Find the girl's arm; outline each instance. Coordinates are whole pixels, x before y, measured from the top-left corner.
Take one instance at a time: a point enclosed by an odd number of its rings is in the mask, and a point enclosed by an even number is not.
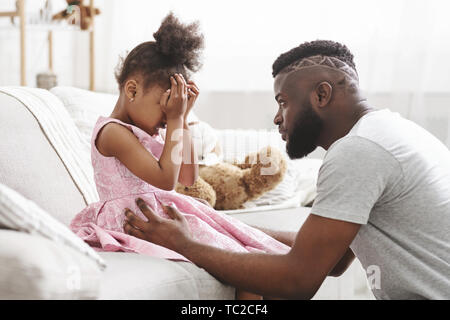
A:
[[[192,186],[198,177],[198,170],[197,155],[189,128],[187,120],[188,115],[190,111],[193,107],[197,98],[198,98],[200,92],[196,84],[192,81],[187,81],[188,93],[188,98],[186,111],[184,116],[183,135],[183,163],[182,161],[178,182],[185,186]]]
[[[185,186],[192,186],[198,177],[198,171],[197,156],[196,152],[189,127],[185,119],[183,127],[183,161],[181,165],[178,182]]]
[[[171,80],[172,86],[161,98],[161,107],[163,108],[167,118],[167,122],[166,137],[172,137],[166,139],[162,153],[159,161],[141,145],[137,138],[128,128],[116,123],[109,123],[100,131],[96,141],[96,145],[99,151],[105,156],[114,156],[134,174],[138,177],[150,184],[161,189],[168,190],[173,190],[178,179],[181,162],[182,140],[183,118],[186,110],[187,94],[185,81],[179,75],[175,75]],[[177,136],[181,139],[172,139]]]

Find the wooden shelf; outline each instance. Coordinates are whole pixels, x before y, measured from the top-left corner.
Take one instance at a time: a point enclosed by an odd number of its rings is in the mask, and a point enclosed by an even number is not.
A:
[[[92,22],[89,30],[82,30],[75,26],[70,26],[68,25],[62,26],[58,24],[30,24],[26,25],[25,20],[25,0],[18,0],[17,4],[18,4],[16,11],[8,11],[0,12],[0,17],[19,17],[20,23],[18,27],[14,25],[0,27],[0,30],[15,29],[20,29],[20,50],[21,54],[20,63],[20,82],[22,86],[26,86],[26,45],[25,36],[27,31],[44,31],[48,32],[49,65],[49,69],[53,72],[53,31],[67,30],[72,32],[74,31],[89,32],[89,55],[90,59],[89,76],[89,89],[93,91],[95,90],[95,52],[94,29],[94,19],[95,15],[92,16]],[[91,13],[93,12],[94,4],[94,0],[90,0]]]
[[[90,30],[81,30],[79,27],[71,25],[61,23],[61,24],[57,23],[59,24],[54,23],[56,24],[27,24],[26,27],[26,31],[33,32],[51,31],[84,32],[90,32]],[[11,24],[12,25],[6,25],[0,26],[0,31],[19,30],[20,32],[20,26],[15,25]]]
[[[0,12],[0,17],[14,17],[18,16],[18,15],[17,11],[12,11],[14,12]]]

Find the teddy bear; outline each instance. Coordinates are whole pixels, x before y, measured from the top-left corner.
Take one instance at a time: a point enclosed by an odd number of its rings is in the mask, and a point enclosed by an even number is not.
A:
[[[268,146],[255,153],[248,154],[243,163],[233,162],[235,163],[222,162],[212,165],[199,165],[199,176],[192,186],[184,186],[178,182],[175,190],[179,193],[191,196],[206,201],[217,210],[230,210],[242,208],[244,203],[257,198],[266,192],[272,190],[282,181],[286,171],[286,160],[279,150]]]
[[[248,154],[243,161],[224,162],[221,147],[214,130],[206,123],[195,118],[195,125],[191,127],[192,135],[199,159],[199,176],[192,186],[185,186],[179,183],[175,187],[176,192],[205,201],[217,210],[230,210],[242,208],[245,202],[252,200],[273,189],[282,181],[286,172],[287,164],[285,157],[278,149],[268,146],[256,152]]]
[[[56,14],[51,18],[54,20],[58,20],[67,19],[73,24],[77,24],[77,19],[72,18],[75,13],[76,15],[79,10],[79,21],[81,30],[88,30],[92,22],[93,16],[100,14],[100,10],[98,8],[94,8],[92,13],[90,6],[83,5],[83,0],[66,0],[67,4],[68,4],[67,8],[60,12]]]

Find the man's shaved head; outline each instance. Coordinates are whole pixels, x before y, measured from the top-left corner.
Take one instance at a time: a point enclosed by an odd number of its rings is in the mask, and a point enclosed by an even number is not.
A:
[[[299,62],[304,59],[316,56],[331,57],[335,58],[349,66],[356,74],[356,68],[353,59],[353,55],[346,46],[334,41],[324,40],[318,40],[310,42],[306,42],[280,55],[273,64],[272,69],[272,74],[274,78],[284,69],[289,66]],[[336,63],[335,61],[331,61],[330,66]],[[317,60],[312,63],[317,65]]]
[[[280,55],[273,65],[273,76],[276,77],[285,74],[295,73],[295,77],[288,77],[294,80],[300,76],[310,81],[311,85],[316,81],[328,81],[335,89],[342,88],[346,91],[357,88],[359,84],[359,78],[353,60],[353,56],[346,46],[332,41],[318,40],[311,42],[307,42]]]
[[[359,80],[358,75],[353,69],[343,62],[333,57],[321,56],[314,56],[312,57],[304,58],[287,66],[279,72],[275,78],[275,83],[283,81],[285,90],[289,89],[293,90],[310,91],[321,82],[327,82],[332,86],[334,93],[341,92],[344,94],[350,93],[354,93],[359,86]]]

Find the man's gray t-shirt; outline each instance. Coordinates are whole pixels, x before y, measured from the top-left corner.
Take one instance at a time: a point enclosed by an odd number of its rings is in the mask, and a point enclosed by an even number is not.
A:
[[[354,126],[348,134],[331,145],[326,154],[320,170],[317,185],[317,196],[311,211],[315,215],[362,224],[356,237],[350,247],[368,273],[372,291],[377,299],[450,299],[450,150],[424,129],[397,114],[386,109],[371,112],[362,117]]]

